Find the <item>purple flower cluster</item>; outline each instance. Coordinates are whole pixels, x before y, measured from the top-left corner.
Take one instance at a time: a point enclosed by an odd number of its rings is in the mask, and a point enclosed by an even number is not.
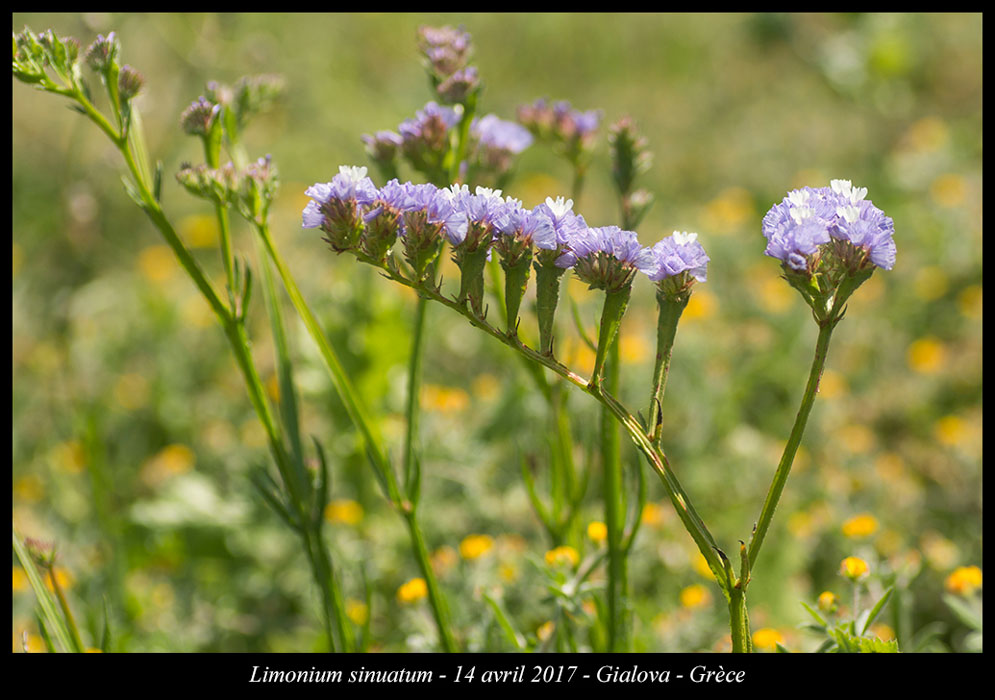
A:
[[[795,272],[813,272],[820,262],[829,243],[834,240],[850,246],[834,247],[836,253],[846,267],[861,268],[871,264],[889,271],[895,264],[894,221],[866,199],[867,188],[855,188],[848,180],[832,180],[829,187],[817,188],[806,187],[789,192],[781,202],[770,209],[763,219],[762,230],[768,242],[765,254],[780,260]]]
[[[436,176],[440,169],[444,157],[449,147],[449,130],[459,122],[460,114],[456,109],[439,105],[431,100],[422,110],[417,111],[414,118],[403,121],[398,127],[402,151],[413,167],[431,177]]]
[[[678,276],[686,272],[688,276],[700,282],[705,282],[707,278],[707,265],[709,258],[701,245],[697,240],[697,234],[684,232],[674,231],[672,235],[660,241],[651,249],[654,260],[655,269],[648,273],[649,278],[657,283],[666,279]]]
[[[457,29],[450,26],[435,27],[427,26],[421,26],[418,31],[419,48],[428,60],[430,70],[440,81],[452,75],[464,67],[469,59],[471,47],[471,35],[461,28]]]
[[[430,184],[399,183],[395,178],[377,190],[363,168],[343,166],[331,182],[313,185],[306,192],[312,200],[304,209],[302,219],[304,228],[321,228],[336,251],[353,250],[369,261],[381,265],[398,236],[404,241],[405,255],[420,274],[444,240],[451,245],[458,264],[496,248],[504,263],[515,264],[537,251],[537,265],[563,270],[573,268],[578,276],[593,287],[616,290],[630,283],[638,270],[656,281],[684,272],[703,282],[708,258],[693,234],[676,233],[652,249],[641,246],[635,233],[613,226],[589,228],[583,217],[572,211],[573,200],[552,197],[532,209],[525,208],[520,200],[502,196],[502,191],[479,187],[472,194],[465,184],[442,189]]]
[[[593,140],[600,124],[603,114],[601,110],[582,111],[574,109],[568,101],[558,101],[550,105],[545,98],[540,98],[530,105],[520,105],[517,112],[519,122],[535,134],[541,138],[551,138],[567,143],[574,143],[583,148],[588,147]]]

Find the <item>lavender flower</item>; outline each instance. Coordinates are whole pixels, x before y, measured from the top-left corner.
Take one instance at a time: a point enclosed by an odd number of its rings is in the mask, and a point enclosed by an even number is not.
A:
[[[442,101],[448,104],[461,104],[466,102],[468,98],[479,90],[480,82],[477,68],[473,66],[467,66],[454,72],[436,86],[436,91]]]
[[[552,221],[545,213],[537,208],[532,210],[524,209],[520,201],[509,197],[506,201],[505,216],[497,226],[493,247],[498,253],[501,265],[505,272],[505,307],[508,336],[517,337],[518,319],[518,311],[526,290],[531,270],[533,254],[533,243],[537,238],[556,241]]]
[[[569,250],[570,245],[576,235],[588,228],[584,218],[572,211],[573,200],[562,197],[558,197],[554,200],[548,196],[544,203],[537,206],[536,210],[546,215],[551,221],[554,235],[550,236],[544,232],[541,236],[534,239],[537,247],[550,252],[557,258]]]
[[[383,161],[388,162],[393,161],[399,148],[403,143],[402,137],[397,133],[387,130],[381,130],[372,135],[364,135],[360,138],[366,146],[367,153],[374,161]]]
[[[378,193],[372,182],[366,175],[367,171],[365,167],[340,166],[339,173],[329,183],[318,183],[307,189],[306,193],[312,200],[305,208],[302,215],[302,224],[304,228],[320,228],[328,234],[326,240],[337,253],[353,249],[359,240],[363,227],[363,222],[360,212],[360,206],[372,204]]]
[[[424,108],[418,111],[414,119],[405,120],[398,127],[402,141],[402,151],[413,167],[433,179],[443,172],[442,163],[449,146],[449,130],[460,120],[460,113],[455,109],[441,106],[433,101],[426,104]]]
[[[623,230],[616,226],[599,227],[577,231],[570,242],[570,251],[557,258],[556,265],[562,268],[573,268],[579,279],[589,284],[592,289],[603,289],[614,292],[630,285],[637,270],[647,273],[655,272],[657,265],[652,251],[641,246],[635,232]]]
[[[857,249],[864,251],[873,264],[887,270],[891,270],[895,264],[897,250],[893,240],[894,228],[893,220],[869,201],[863,200],[867,192],[866,188],[853,188],[850,181],[842,180],[832,180],[831,188],[841,201],[836,210],[837,216],[836,227],[829,232],[834,238],[847,241]]]
[[[383,265],[386,261],[386,256],[398,235],[399,230],[403,228],[402,215],[409,196],[409,184],[401,185],[396,178],[388,182],[376,193],[376,197],[368,206],[362,217],[364,226],[360,237],[357,255],[362,261],[377,265]]]
[[[460,240],[451,239],[453,246],[453,260],[461,269],[461,285],[459,298],[461,302],[469,300],[474,311],[479,316],[482,312],[483,288],[483,268],[490,255],[490,249],[496,230],[506,225],[509,207],[509,203],[502,198],[501,191],[477,186],[474,195],[469,194],[468,189],[465,185],[460,187],[452,186],[454,204],[467,216],[468,226],[465,236]]]
[[[445,237],[451,240],[461,240],[466,237],[467,225],[466,214],[456,205],[456,195],[450,189],[440,189],[430,184],[414,185],[406,182],[402,187],[406,190],[402,205],[403,217],[399,233],[402,237],[405,257],[414,270],[416,279],[421,280],[440,251]]]
[[[697,234],[684,232],[674,231],[672,235],[660,241],[651,249],[655,264],[655,268],[647,273],[652,281],[658,282],[687,273],[686,277],[690,277],[699,282],[705,282],[707,278],[707,265],[709,258],[701,245],[697,240]]]
[[[825,251],[824,246],[834,239],[850,243],[853,248],[833,247],[836,258],[853,271],[869,263],[890,270],[894,265],[896,250],[893,239],[894,227],[892,220],[865,198],[867,192],[866,188],[854,188],[849,180],[833,180],[830,187],[818,188],[807,187],[789,192],[782,202],[771,208],[763,219],[762,229],[768,243],[765,253],[780,260],[794,272],[814,273]]]
[[[474,121],[471,125],[471,134],[478,140],[480,144],[494,150],[506,151],[512,154],[520,153],[532,144],[533,138],[528,130],[516,123],[500,119],[496,114],[489,114]]]
[[[832,180],[829,187],[796,189],[768,211],[763,220],[762,229],[768,241],[765,253],[782,261],[783,277],[799,291],[812,309],[816,321],[823,327],[837,323],[843,316],[846,301],[860,285],[870,277],[876,267],[892,270],[896,257],[893,221],[866,199],[867,188],[855,188],[849,180]]]
[[[556,234],[553,221],[543,208],[537,207],[531,210],[523,208],[521,202],[509,197],[506,201],[506,215],[501,223],[496,226],[497,234],[495,238],[494,247],[499,253],[503,261],[509,261],[514,265],[527,251],[531,254],[532,245],[541,240],[547,247],[555,247]]]
[[[450,26],[437,27],[421,26],[418,30],[419,47],[427,59],[429,70],[435,80],[441,82],[465,66],[469,58],[471,46],[471,36],[461,28],[457,29]]]

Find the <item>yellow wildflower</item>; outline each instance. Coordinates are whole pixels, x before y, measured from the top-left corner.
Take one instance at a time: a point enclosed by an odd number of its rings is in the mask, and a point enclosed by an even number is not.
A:
[[[424,579],[419,577],[409,580],[400,587],[397,592],[397,597],[400,602],[406,604],[416,602],[426,597],[428,593],[427,585]]]
[[[958,305],[961,313],[966,317],[979,320],[982,318],[983,298],[983,289],[981,285],[972,285],[965,288],[958,296]]]
[[[540,626],[537,630],[537,636],[540,641],[545,642],[551,637],[556,625],[551,621],[547,621]]]
[[[706,606],[711,602],[711,596],[707,588],[701,584],[692,584],[682,589],[679,595],[681,605],[685,608],[694,609]]]
[[[488,553],[494,547],[494,541],[489,535],[483,534],[472,534],[465,537],[461,542],[459,546],[460,555],[465,559],[470,560],[476,559]]]
[[[178,271],[179,267],[170,248],[166,245],[154,245],[144,248],[140,253],[138,259],[138,266],[142,275],[152,282],[165,282],[172,278]]]
[[[704,289],[696,289],[692,295],[682,315],[684,321],[709,318],[715,315],[716,310],[718,303],[716,297],[710,292]]]
[[[348,499],[337,499],[328,503],[325,509],[324,514],[326,520],[331,523],[339,523],[349,525],[356,525],[362,520],[364,513],[362,506],[356,501]]]
[[[596,543],[600,543],[605,541],[607,537],[607,528],[606,524],[600,521],[591,521],[587,527],[587,534],[590,539]]]
[[[512,583],[518,578],[519,574],[518,568],[511,564],[504,563],[499,566],[498,574],[504,583]]]
[[[29,581],[25,572],[20,566],[12,566],[12,592],[19,592],[27,589]]]
[[[17,499],[29,503],[37,503],[45,496],[45,488],[43,480],[37,474],[28,474],[19,478],[14,482],[13,489],[14,494]]]
[[[850,556],[842,560],[840,568],[840,574],[854,581],[858,580],[869,573],[869,566],[864,560],[857,557]]]
[[[580,560],[580,556],[576,549],[567,545],[563,545],[555,548],[546,552],[545,556],[545,560],[548,565],[553,566],[567,565],[571,567],[576,567]]]
[[[220,232],[216,216],[205,214],[196,214],[185,217],[178,222],[177,229],[190,248],[209,248],[218,244]]]
[[[58,585],[60,589],[65,590],[72,586],[73,580],[68,571],[60,567],[55,567],[53,571],[55,581]],[[43,578],[46,586],[50,591],[54,592],[55,588],[53,584],[52,577],[48,572],[45,572]]]
[[[469,396],[463,389],[427,384],[422,387],[421,394],[421,400],[426,409],[446,414],[455,413],[465,410],[469,405]]]
[[[824,612],[833,612],[837,606],[837,598],[831,591],[825,591],[818,596],[817,603],[817,607]]]
[[[946,349],[940,340],[932,336],[928,336],[914,341],[907,350],[907,362],[910,368],[917,372],[924,374],[934,374],[938,372],[944,367],[946,359]]]
[[[867,426],[860,424],[851,424],[842,427],[837,432],[838,437],[842,446],[852,454],[864,454],[871,450],[876,442],[874,434]]]
[[[665,511],[660,504],[653,502],[647,502],[644,506],[641,515],[641,520],[642,524],[652,526],[657,526],[663,523]]]
[[[845,378],[839,373],[830,369],[826,369],[821,377],[818,388],[819,396],[824,399],[833,399],[845,394],[848,390],[848,386]]]
[[[698,574],[706,578],[713,580],[715,579],[714,573],[709,566],[707,561],[703,555],[699,552],[695,552],[692,566]]]
[[[947,578],[945,582],[945,586],[948,591],[960,595],[970,595],[976,590],[982,587],[982,570],[978,567],[972,565],[955,569]]]
[[[764,649],[774,649],[777,644],[783,644],[784,640],[780,632],[773,628],[762,628],[755,631],[752,636],[753,646]]]
[[[889,625],[882,622],[878,622],[871,627],[870,631],[883,641],[890,641],[896,639],[896,634],[893,628]]]
[[[931,184],[930,191],[932,199],[941,206],[951,208],[960,206],[965,202],[967,191],[967,183],[961,175],[954,173],[940,174]]]
[[[176,443],[166,446],[143,464],[140,474],[142,480],[149,485],[155,486],[169,477],[184,473],[192,469],[196,461],[196,457],[193,451],[185,445]]]
[[[459,558],[456,551],[452,546],[444,545],[434,551],[430,557],[430,561],[432,568],[436,575],[442,576],[458,562]]]
[[[868,513],[864,513],[853,517],[848,520],[843,524],[842,529],[844,536],[851,538],[861,538],[871,536],[878,528],[878,522],[874,516]]]
[[[952,415],[941,417],[936,423],[934,429],[935,434],[938,440],[945,445],[954,446],[967,442],[970,437],[970,431],[967,423],[963,418]]]
[[[356,625],[361,626],[365,624],[368,618],[368,607],[365,602],[351,598],[346,601],[345,610],[347,617]]]
[[[707,230],[716,234],[723,234],[735,231],[754,215],[755,211],[751,195],[746,189],[739,187],[731,187],[724,190],[714,199],[704,206],[703,219]]]

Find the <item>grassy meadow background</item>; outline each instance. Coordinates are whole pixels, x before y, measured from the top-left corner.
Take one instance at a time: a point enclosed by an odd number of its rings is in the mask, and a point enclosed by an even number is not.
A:
[[[922,630],[935,632],[934,651],[963,651],[967,629],[944,602],[952,571],[982,564],[982,36],[980,15],[606,15],[576,14],[184,15],[14,13],[11,25],[75,36],[84,48],[98,33],[117,32],[126,61],[147,78],[139,99],[150,152],[165,164],[164,209],[216,282],[222,278],[213,213],[172,179],[182,161],[201,161],[200,143],[179,131],[178,116],[211,79],[231,83],[244,74],[279,73],[287,80],[284,98],[247,130],[250,155],[273,154],[283,183],[271,219],[274,237],[380,425],[392,456],[400,455],[413,296],[347,257],[338,257],[299,221],[308,185],[329,180],[341,164],[367,165],[361,134],[395,127],[431,99],[415,40],[421,24],[463,24],[472,35],[483,88],[478,110],[513,120],[516,106],[543,96],[605,111],[605,125],[630,114],[656,157],[642,184],[658,198],[637,232],[646,246],[677,230],[696,231],[711,258],[707,283],[697,287],[679,330],[665,403],[664,448],[715,537],[730,550],[751,532],[799,402],[817,332],[808,309],[764,252],[760,218],[792,188],[849,178],[894,220],[898,257],[894,271],[878,271],[854,296],[833,340],[819,398],[750,589],[751,623],[794,650],[812,650],[819,640],[797,628],[821,591],[849,595],[838,562],[852,554],[870,563],[872,593],[897,580],[901,593],[876,630],[907,648]],[[118,651],[311,651],[324,646],[316,596],[298,541],[254,493],[246,473],[269,454],[224,337],[187,276],[121,186],[122,162],[105,137],[56,98],[14,81],[12,119],[12,516],[20,533],[57,542],[60,571],[85,639],[98,640],[106,600]],[[518,465],[533,456],[540,476],[547,457],[547,408],[514,355],[441,307],[430,305],[423,393],[424,529],[459,634],[468,649],[508,650],[480,592],[499,594],[518,630],[540,638],[553,612],[544,554],[551,546],[529,504]],[[435,635],[427,603],[397,592],[418,573],[400,519],[390,511],[371,477],[357,438],[308,337],[288,305],[304,432],[321,438],[333,465],[330,543],[354,621],[368,620],[379,651],[431,650]],[[648,474],[649,500],[630,564],[637,650],[704,651],[729,648],[725,604],[654,475]],[[621,335],[623,401],[646,413],[657,327],[652,282],[637,279]],[[524,152],[507,191],[529,206],[570,191],[571,170],[543,143]],[[602,546],[586,534],[586,523],[603,519],[595,445],[596,403],[573,391],[569,403],[579,462],[596,460],[574,546],[582,555]],[[591,225],[618,223],[604,127],[579,210]],[[13,649],[42,647],[32,613],[34,597],[13,561]],[[272,343],[261,297],[255,297],[249,326],[257,361],[275,396]],[[584,372],[594,363],[560,303],[558,355]],[[603,297],[572,280],[567,287],[591,328]],[[249,230],[236,224],[235,245],[256,265],[257,252]],[[645,467],[627,440],[623,459]]]

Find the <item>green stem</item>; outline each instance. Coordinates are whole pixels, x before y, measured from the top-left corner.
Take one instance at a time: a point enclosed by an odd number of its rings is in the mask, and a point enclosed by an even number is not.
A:
[[[448,610],[431,566],[430,559],[423,535],[417,521],[416,513],[414,509],[404,512],[405,519],[421,573],[426,583],[429,599],[440,638],[439,642],[446,653],[454,653],[459,651],[458,645],[451,631]]]
[[[420,412],[420,392],[424,347],[423,340],[427,307],[427,301],[423,298],[418,298],[416,307],[408,375],[408,391],[406,411],[406,430],[404,448],[404,465],[405,491],[408,498],[417,501],[418,495],[410,490],[420,482],[415,473],[418,468],[415,453],[415,448]]]
[[[723,592],[727,595],[730,583],[718,554],[717,544],[693,506],[662,450],[657,448],[643,430],[637,419],[610,394],[588,380],[572,371],[555,359],[523,344],[520,340],[508,338],[507,334],[474,315],[456,300],[448,298],[432,286],[407,279],[389,267],[383,267],[383,273],[392,280],[416,290],[420,294],[437,302],[464,316],[471,324],[487,333],[531,361],[545,367],[592,396],[607,407],[626,430],[634,443],[660,477],[671,501],[679,517],[713,572]]]
[[[795,421],[760,514],[749,548],[749,561],[751,569],[755,567],[756,561],[787,479],[817,393],[825,364],[832,332],[839,318],[827,320],[821,324],[808,380]]]
[[[730,618],[730,627],[732,639],[732,653],[747,653],[750,648],[750,634],[746,617],[745,590],[734,586],[731,591],[729,604]]]
[[[456,651],[456,646],[449,628],[442,595],[428,561],[428,556],[417,522],[414,505],[403,497],[397,484],[393,469],[381,449],[382,442],[368,418],[357,394],[316,318],[309,308],[284,262],[273,244],[267,225],[257,227],[268,254],[275,265],[294,306],[319,349],[338,393],[344,404],[353,422],[362,433],[368,453],[386,488],[388,501],[403,514],[408,525],[413,548],[429,590],[429,595],[439,629],[440,639],[447,651]],[[413,459],[405,469],[405,474],[414,473],[416,463]],[[417,392],[413,396],[417,403]]]
[[[256,226],[267,252],[276,267],[293,305],[304,322],[310,335],[317,346],[337,392],[342,400],[351,419],[362,434],[368,454],[387,485],[389,500],[395,505],[401,504],[402,499],[389,463],[381,448],[382,441],[359,399],[358,395],[316,318],[307,305],[285,263],[273,244],[267,225]]]
[[[657,348],[653,380],[653,388],[650,403],[648,429],[655,445],[660,447],[662,436],[662,401],[666,386],[673,346],[679,320],[690,298],[690,294],[680,296],[675,299],[668,297],[658,290],[657,297],[659,308]]]
[[[607,355],[608,350],[616,338],[625,309],[631,295],[631,283],[618,290],[607,291],[601,319],[598,344],[591,381],[596,385],[600,384],[602,371]]]
[[[601,416],[601,450],[604,484],[603,498],[605,507],[609,564],[608,569],[608,613],[609,617],[608,652],[628,651],[627,593],[627,559],[623,540],[626,513],[622,474],[621,450],[617,423],[608,407],[603,404]],[[620,356],[618,342],[612,342],[607,365],[606,390],[617,394],[619,386],[619,364]]]
[[[85,648],[82,641],[77,624],[59,583],[56,574],[54,566],[48,566],[46,570],[53,589],[67,624],[68,629],[77,652],[83,652]]]
[[[321,530],[322,525],[318,523],[313,529],[302,528],[302,536],[317,586],[322,597],[323,616],[331,650],[335,651],[335,638],[339,640],[339,648],[344,652],[351,652],[355,650],[355,646],[345,611],[345,607],[340,588],[335,578],[333,565],[325,547]]]

